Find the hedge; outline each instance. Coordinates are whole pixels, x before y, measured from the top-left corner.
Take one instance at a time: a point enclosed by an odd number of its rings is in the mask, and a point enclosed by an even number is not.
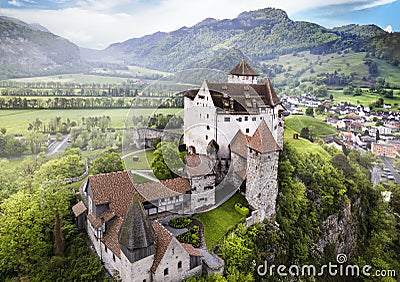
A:
[[[186,217],[178,217],[180,218],[175,218],[170,220],[169,222],[169,226],[170,226],[177,229],[181,229],[188,226],[192,221],[190,218]]]
[[[246,206],[245,208],[241,203],[236,203],[235,206],[235,210],[240,214],[244,216],[247,216],[249,212],[249,210]]]

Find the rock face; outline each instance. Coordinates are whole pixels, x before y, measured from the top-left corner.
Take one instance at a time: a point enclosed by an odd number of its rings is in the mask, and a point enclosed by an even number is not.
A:
[[[349,257],[353,257],[355,255],[357,243],[357,216],[351,210],[351,205],[349,202],[345,207],[341,213],[334,214],[328,217],[323,223],[323,234],[317,244],[317,250],[321,253],[323,252],[325,247],[329,245],[335,245],[335,254],[345,254]]]
[[[79,47],[65,39],[51,33],[42,28],[38,28],[37,25],[30,25],[15,19],[4,17],[0,17],[0,78],[7,78],[27,76],[47,75],[61,73],[66,73],[81,70]]]

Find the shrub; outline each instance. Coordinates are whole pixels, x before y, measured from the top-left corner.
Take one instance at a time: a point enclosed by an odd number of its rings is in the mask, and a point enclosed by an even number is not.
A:
[[[180,229],[188,226],[192,221],[190,218],[186,217],[178,217],[180,218],[175,218],[170,220],[169,223],[170,226],[177,229]]]
[[[244,216],[247,216],[248,212],[249,214],[249,210],[248,208],[243,206],[242,204],[238,203],[236,203],[235,206],[235,210],[240,214]]]
[[[194,225],[192,228],[185,232],[181,234],[176,237],[178,241],[182,243],[186,243],[190,244],[194,247],[196,248],[200,247],[199,226]]]

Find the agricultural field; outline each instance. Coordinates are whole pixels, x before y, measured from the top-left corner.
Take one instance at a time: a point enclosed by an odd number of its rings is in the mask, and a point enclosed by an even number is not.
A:
[[[346,77],[353,73],[353,84],[358,86],[367,84],[362,78],[367,78],[370,74],[367,66],[364,61],[367,54],[366,52],[354,53],[336,53],[324,55],[314,55],[308,52],[300,52],[296,54],[291,54],[280,56],[277,60],[264,62],[268,65],[282,65],[284,69],[283,73],[278,73],[272,80],[275,85],[282,86],[287,90],[294,89],[287,86],[295,80],[309,85],[313,85],[311,81],[321,73],[333,73],[336,71],[338,75],[344,74]],[[400,71],[399,67],[393,66],[382,60],[374,58],[373,60],[376,64],[378,69],[378,77],[384,77],[390,86],[400,88]]]
[[[360,104],[365,106],[369,106],[372,102],[373,103],[381,97],[381,96],[375,93],[365,92],[363,92],[361,96],[345,95],[344,95],[342,90],[328,90],[328,96],[332,94],[334,99],[334,103],[345,102],[347,102],[356,105]],[[384,103],[387,104],[391,104],[397,111],[397,107],[400,105],[400,90],[394,90],[393,93],[394,98],[388,98],[382,97],[384,99]],[[362,89],[366,91],[369,89]]]
[[[62,83],[76,83],[80,84],[81,83],[110,84],[120,84],[124,82],[127,82],[127,78],[110,76],[101,75],[79,74],[63,74],[61,75],[57,75],[37,77],[20,78],[16,79],[10,79],[10,81],[13,81],[25,83],[33,83],[42,82],[49,83],[47,82]]]
[[[75,110],[71,109],[53,110],[40,110],[37,109],[33,110],[0,110],[0,128],[6,128],[8,133],[17,134],[24,134],[27,130],[29,123],[33,122],[37,118],[44,123],[48,123],[52,119],[59,116],[63,120],[68,118],[72,121],[80,122],[83,117],[93,117],[110,116],[111,120],[110,128],[123,128],[127,117],[130,112],[130,109],[89,109]],[[136,108],[130,115],[140,115],[147,116],[153,113],[155,109],[143,108]],[[181,110],[179,109],[173,108],[157,109],[157,113],[169,114],[173,114]]]
[[[313,131],[315,137],[333,136],[337,134],[337,130],[333,127],[329,125],[322,121],[312,117],[299,115],[292,115],[285,118],[285,136],[288,129],[294,132],[300,133],[302,128],[307,127]]]

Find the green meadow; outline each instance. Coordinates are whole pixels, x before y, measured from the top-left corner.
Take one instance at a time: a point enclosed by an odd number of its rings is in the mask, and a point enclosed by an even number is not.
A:
[[[137,115],[150,116],[154,111],[154,109],[146,108],[134,108],[130,114],[130,109],[81,109],[77,110],[73,109],[43,110],[38,109],[32,110],[0,110],[0,128],[6,128],[8,133],[17,134],[22,134],[27,131],[28,125],[37,118],[45,124],[56,117],[60,117],[63,121],[68,118],[72,121],[80,122],[82,118],[100,116],[111,116],[111,128],[123,128],[125,121],[128,116]],[[157,113],[169,114],[178,112],[182,109],[169,108],[164,109],[157,109]]]

